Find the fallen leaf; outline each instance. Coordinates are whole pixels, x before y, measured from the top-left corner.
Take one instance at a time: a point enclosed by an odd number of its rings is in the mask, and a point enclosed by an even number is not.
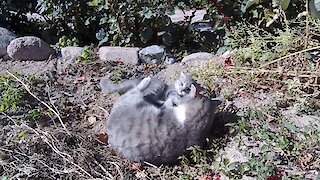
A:
[[[233,66],[232,58],[231,57],[227,57],[224,62],[225,66]]]
[[[213,175],[212,177],[211,173],[207,173],[203,175],[198,179],[201,180],[213,180]]]
[[[107,143],[108,139],[108,137],[106,133],[102,133],[98,135],[97,136],[98,140],[104,143]]]
[[[120,65],[124,65],[124,62],[119,60],[118,61],[114,61],[115,64]]]
[[[74,84],[77,84],[85,81],[85,76],[81,76],[76,78],[75,77]]]
[[[267,180],[280,180],[282,179],[277,176],[273,175],[268,177],[267,176]]]
[[[93,125],[96,121],[97,118],[94,116],[90,116],[88,119],[89,125]]]
[[[131,170],[139,171],[143,169],[143,167],[141,163],[132,163],[131,168],[133,169]]]

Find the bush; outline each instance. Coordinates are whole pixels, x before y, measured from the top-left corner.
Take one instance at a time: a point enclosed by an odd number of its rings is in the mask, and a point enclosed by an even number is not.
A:
[[[96,9],[86,4],[91,1],[87,0],[82,0],[78,1],[70,0],[38,0],[37,11],[46,18],[47,24],[44,28],[44,30],[50,30],[50,34],[56,36],[55,42],[57,42],[59,38],[65,35],[69,38],[76,37],[79,41],[81,45],[89,44],[96,41],[94,33],[98,28],[100,19],[106,15],[104,14],[100,14]]]
[[[32,35],[39,35],[39,24],[38,24],[34,22],[28,21],[27,15],[27,12],[35,12],[36,2],[36,0],[2,0],[4,1],[0,1],[0,27],[3,27],[9,29],[13,31],[17,34]]]

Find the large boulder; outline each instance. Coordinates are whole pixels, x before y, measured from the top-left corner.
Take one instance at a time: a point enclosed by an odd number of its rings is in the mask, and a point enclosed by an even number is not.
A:
[[[157,45],[153,45],[144,48],[139,51],[139,58],[142,63],[151,64],[160,64],[165,58],[165,52],[164,48],[161,47]]]
[[[9,45],[10,41],[16,38],[16,35],[12,32],[8,30],[5,28],[0,27],[0,57],[2,57],[6,55],[7,53],[7,46]]]
[[[17,38],[11,41],[7,48],[7,52],[9,56],[10,57],[14,59],[21,60],[47,60],[51,54],[52,55],[55,51],[45,42],[41,39],[37,37],[33,36],[26,36],[24,37]]]
[[[104,46],[99,49],[99,58],[104,61],[111,62],[121,62],[125,64],[137,64],[139,63],[138,54],[139,48],[131,47],[118,47]]]

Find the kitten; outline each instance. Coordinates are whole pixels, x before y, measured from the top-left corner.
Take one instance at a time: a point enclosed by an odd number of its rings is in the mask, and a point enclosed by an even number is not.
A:
[[[220,100],[211,100],[196,93],[195,85],[191,85],[190,91],[183,96],[187,99],[181,101],[177,106],[163,106],[160,108],[145,100],[143,91],[148,90],[148,83],[152,83],[152,78],[144,78],[138,85],[119,97],[119,98],[114,104],[106,124],[106,131],[108,135],[108,143],[119,153],[130,160],[138,162],[142,162],[146,161],[158,165],[171,163],[176,161],[178,156],[182,155],[186,148],[192,145],[202,145],[208,135],[213,123],[213,115],[216,108],[221,102]]]
[[[154,102],[159,105],[163,104],[167,99],[170,95],[170,101],[171,99],[173,105],[177,104],[179,103],[179,99],[188,93],[192,84],[196,85],[196,87],[199,91],[200,87],[191,76],[188,76],[181,72],[180,77],[175,81],[173,86],[168,86],[160,80],[156,78],[151,78],[151,79],[146,86],[151,86],[147,89],[145,89],[141,92],[143,92],[147,100],[150,100]],[[140,78],[129,80],[124,81],[118,84],[114,84],[109,80],[103,78],[103,79],[100,80],[100,86],[102,90],[102,91],[106,91],[110,93],[113,92],[118,92],[122,94],[137,86],[142,80],[142,78]]]

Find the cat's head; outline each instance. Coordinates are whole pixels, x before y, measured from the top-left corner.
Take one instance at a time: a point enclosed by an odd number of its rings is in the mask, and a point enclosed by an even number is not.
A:
[[[174,82],[174,86],[176,90],[180,96],[183,96],[189,93],[191,89],[190,90],[191,86],[191,85],[195,83],[195,81],[191,76],[187,75],[182,72],[181,73],[178,79]]]

